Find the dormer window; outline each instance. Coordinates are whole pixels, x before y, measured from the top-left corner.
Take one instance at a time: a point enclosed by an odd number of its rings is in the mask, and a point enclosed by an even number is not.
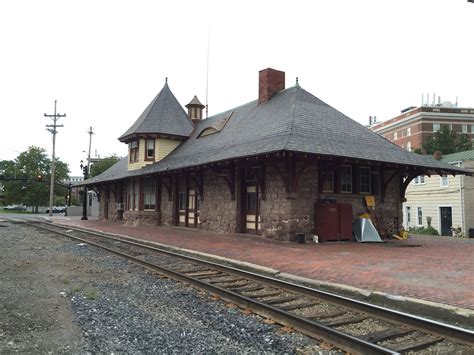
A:
[[[138,155],[139,147],[139,142],[137,141],[133,141],[129,143],[129,161],[132,162],[137,162],[139,154]]]
[[[145,160],[151,160],[153,161],[155,157],[155,140],[153,139],[147,139],[146,141]]]

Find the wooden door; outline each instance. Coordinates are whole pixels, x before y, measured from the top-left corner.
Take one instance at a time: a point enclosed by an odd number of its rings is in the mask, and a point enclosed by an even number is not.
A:
[[[258,234],[260,229],[260,219],[258,197],[258,185],[255,183],[249,183],[246,185],[245,204],[245,217],[246,233]]]
[[[450,207],[440,207],[441,231],[441,235],[446,236],[452,236],[452,229],[451,231],[452,223],[452,208]]]
[[[196,190],[193,188],[188,190],[187,199],[186,220],[186,224],[187,226],[192,228],[196,228],[198,221],[198,201],[196,193]]]

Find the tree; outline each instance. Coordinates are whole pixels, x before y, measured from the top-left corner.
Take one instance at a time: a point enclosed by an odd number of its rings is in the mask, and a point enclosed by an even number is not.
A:
[[[95,163],[91,165],[91,168],[89,176],[90,177],[96,176],[100,174],[108,169],[121,159],[117,155],[113,154],[113,155],[106,157]]]
[[[427,154],[432,155],[436,151],[441,151],[444,155],[472,149],[472,144],[467,134],[460,134],[451,130],[448,126],[442,126],[440,130],[431,135],[427,137],[426,141],[422,145],[422,149],[415,150],[415,152],[420,153],[423,151]]]
[[[49,201],[49,186],[51,167],[51,161],[48,157],[45,150],[31,145],[26,152],[22,152],[14,161],[2,161],[0,165],[0,169],[5,176],[16,179],[5,182],[5,203],[21,203],[32,207],[36,212],[39,205],[46,205]],[[68,177],[69,170],[67,165],[56,158],[56,167],[55,182],[65,181]],[[67,192],[67,188],[55,185],[55,196],[65,196]]]

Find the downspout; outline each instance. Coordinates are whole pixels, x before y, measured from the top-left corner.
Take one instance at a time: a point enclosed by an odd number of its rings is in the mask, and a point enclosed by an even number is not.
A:
[[[462,234],[465,238],[466,236],[466,231],[464,211],[464,187],[463,185],[464,181],[464,177],[463,175],[459,175],[460,185],[460,197],[461,217],[461,222]]]

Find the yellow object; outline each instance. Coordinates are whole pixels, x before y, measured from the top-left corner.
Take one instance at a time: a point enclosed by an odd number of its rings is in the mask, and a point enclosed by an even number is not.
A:
[[[374,209],[375,207],[375,197],[371,195],[367,196],[365,196],[365,200],[366,204],[369,209]]]
[[[404,230],[401,230],[398,235],[392,235],[393,238],[400,240],[404,240],[408,239],[408,232]]]
[[[370,215],[367,213],[363,213],[365,214],[362,214],[358,217],[360,218],[367,219],[371,219]]]

